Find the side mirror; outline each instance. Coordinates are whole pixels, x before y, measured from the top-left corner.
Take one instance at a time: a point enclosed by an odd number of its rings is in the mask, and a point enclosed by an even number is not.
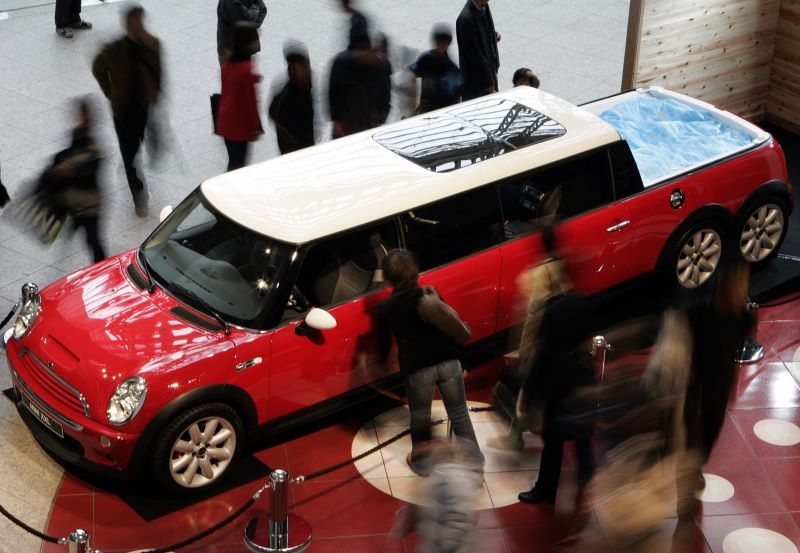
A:
[[[314,307],[308,313],[305,318],[305,324],[311,328],[317,330],[328,330],[337,327],[337,321],[330,313],[323,309]]]
[[[159,213],[159,222],[162,222],[172,213],[173,209],[171,205],[168,205],[163,207]]]

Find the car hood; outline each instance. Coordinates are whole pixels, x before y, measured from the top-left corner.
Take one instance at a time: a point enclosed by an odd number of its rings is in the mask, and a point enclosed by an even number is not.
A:
[[[133,260],[133,255],[129,252],[79,271],[52,284],[42,290],[41,313],[29,336],[22,340],[46,363],[52,363],[55,373],[91,398],[90,390],[106,392],[128,377],[135,375],[146,376],[154,371],[165,370],[202,347],[210,354],[215,343],[225,349],[225,334],[201,329],[172,313],[170,309],[180,304],[158,288],[151,294],[134,285],[127,276],[126,269]]]

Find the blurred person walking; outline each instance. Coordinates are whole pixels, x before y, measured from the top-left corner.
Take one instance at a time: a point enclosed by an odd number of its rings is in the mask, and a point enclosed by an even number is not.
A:
[[[421,79],[419,102],[414,113],[423,113],[458,103],[461,93],[461,77],[458,66],[453,62],[449,55],[449,48],[452,42],[452,33],[450,28],[443,24],[438,24],[432,29],[431,38],[433,48],[419,56],[409,67],[415,78]]]
[[[252,23],[240,21],[234,25],[231,52],[221,69],[222,77],[221,94],[217,116],[217,133],[223,137],[228,154],[227,172],[247,166],[249,153],[249,143],[257,139],[263,132],[258,107],[256,85],[263,80],[261,76],[253,72],[252,57],[260,48],[256,26]]]
[[[65,38],[72,38],[74,35],[73,30],[84,30],[92,28],[92,23],[82,19],[80,15],[81,11],[81,0],[55,0],[55,25],[57,34]]]
[[[591,441],[591,425],[571,425],[559,420],[564,408],[564,403],[580,386],[591,386],[594,382],[594,374],[588,346],[590,342],[592,327],[592,315],[584,298],[572,292],[555,295],[546,301],[542,312],[539,343],[532,358],[530,368],[519,398],[517,417],[522,421],[531,416],[530,411],[537,408],[542,410],[542,439],[544,446],[542,450],[538,479],[532,488],[518,495],[520,502],[554,504],[559,481],[565,441],[575,441],[578,462],[577,473],[578,483],[581,488],[588,482],[594,472],[594,462]]]
[[[483,459],[468,412],[462,371],[460,345],[471,335],[455,312],[440,300],[433,289],[420,287],[418,283],[419,266],[412,253],[402,249],[392,249],[384,260],[382,266],[384,279],[394,288],[392,294],[379,305],[377,320],[378,344],[381,359],[386,360],[391,349],[391,338],[393,334],[397,344],[399,366],[405,380],[405,388],[409,406],[412,449],[406,457],[407,464],[419,476],[429,476],[431,469],[429,443],[431,439],[431,411],[434,392],[438,388],[455,435],[467,442],[472,450],[469,454],[482,466]]]
[[[124,16],[126,35],[104,46],[93,61],[92,72],[106,98],[110,100],[115,128],[129,187],[133,197],[136,214],[142,218],[148,215],[148,194],[142,177],[135,165],[136,157],[143,141],[151,107],[157,104],[161,92],[162,80],[161,42],[146,30],[144,24],[144,10],[141,6],[135,5],[128,8]]]
[[[683,463],[681,476],[678,480],[678,511],[679,523],[676,529],[676,540],[686,541],[692,525],[692,518],[698,505],[694,494],[706,487],[701,468],[707,463],[724,424],[727,407],[736,384],[738,373],[738,359],[746,338],[755,327],[755,317],[748,308],[749,266],[738,254],[738,248],[734,247],[735,254],[722,258],[710,303],[700,303],[690,308],[689,317],[695,346],[683,417],[687,430],[688,459]]]
[[[65,212],[72,217],[72,226],[74,230],[84,228],[85,238],[94,262],[107,258],[100,235],[100,216],[103,200],[98,180],[98,170],[102,158],[100,150],[92,136],[93,118],[89,102],[85,97],[76,101],[75,115],[76,124],[72,131],[70,146],[55,155],[52,165],[44,174],[40,186],[59,210]]]
[[[369,81],[372,68],[370,61],[372,54],[368,40],[355,43],[355,48],[349,48],[341,52],[334,57],[329,74],[328,95],[328,103],[330,116],[332,124],[332,138],[337,138],[372,128],[372,104],[374,100],[370,95]]]
[[[516,373],[508,378],[515,383],[524,382],[527,377],[526,371],[530,369],[533,359],[533,355],[540,343],[541,325],[544,308],[550,298],[567,292],[572,287],[563,261],[557,252],[555,229],[553,224],[547,223],[541,232],[542,242],[547,257],[533,268],[522,273],[517,279],[517,285],[523,296],[527,298],[525,319],[519,341],[516,366],[508,368]],[[521,451],[524,447],[523,435],[524,431],[541,432],[541,411],[537,409],[529,409],[527,419],[512,418],[508,435],[490,440],[489,445],[494,448]],[[525,393],[519,388],[517,395]],[[502,378],[500,385],[505,385]]]
[[[2,182],[1,173],[0,175],[0,208],[5,207],[9,203],[11,199],[6,188]]]
[[[459,52],[459,61],[464,82],[462,92],[462,100],[467,100],[498,91],[497,75],[500,63],[497,44],[501,36],[496,32],[488,0],[468,0],[458,17],[456,23],[456,33]]]
[[[267,8],[263,0],[219,0],[217,8],[217,52],[220,65],[227,59],[232,48],[232,36],[235,23],[245,21],[254,24],[256,29],[260,28],[267,14]]]
[[[391,109],[391,100],[392,84],[391,77],[393,70],[389,58],[389,45],[388,38],[382,33],[377,33],[372,50],[372,55],[365,56],[369,67],[367,82],[368,95],[370,99],[370,127],[376,127],[385,123]]]
[[[298,44],[284,48],[284,54],[287,64],[288,79],[281,89],[273,98],[268,108],[268,113],[276,128],[277,140],[280,152],[284,154],[314,145],[315,141],[314,109],[312,91],[312,76],[309,58],[305,47]]]
[[[349,21],[350,25],[348,33],[348,42],[347,49],[350,50],[362,48],[365,42],[368,49],[370,46],[370,38],[369,21],[364,13],[354,8],[352,0],[339,0],[341,9],[349,15]]]

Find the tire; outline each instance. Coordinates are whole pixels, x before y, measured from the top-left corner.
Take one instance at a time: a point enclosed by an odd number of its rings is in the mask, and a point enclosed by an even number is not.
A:
[[[719,225],[712,221],[708,221],[692,227],[686,231],[676,243],[672,258],[672,265],[677,283],[682,287],[688,289],[699,288],[709,281],[718,268],[722,253],[723,245],[723,234]]]
[[[181,414],[171,421],[163,430],[153,446],[153,471],[157,481],[164,489],[183,494],[208,490],[216,486],[230,473],[243,445],[243,424],[237,412],[227,404],[219,403],[210,403],[196,406]]]
[[[744,260],[752,264],[760,264],[767,261],[776,255],[787,233],[788,215],[788,207],[785,201],[777,196],[767,196],[748,203],[742,211],[738,220],[739,244],[739,250]]]

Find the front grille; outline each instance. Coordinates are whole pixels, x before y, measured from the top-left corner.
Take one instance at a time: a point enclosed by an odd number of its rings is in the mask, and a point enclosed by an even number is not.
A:
[[[25,347],[21,352],[21,360],[27,372],[29,385],[34,382],[59,402],[60,406],[72,411],[76,411],[90,418],[90,411],[88,403],[83,395],[54,372],[51,366],[45,363],[30,350]]]

